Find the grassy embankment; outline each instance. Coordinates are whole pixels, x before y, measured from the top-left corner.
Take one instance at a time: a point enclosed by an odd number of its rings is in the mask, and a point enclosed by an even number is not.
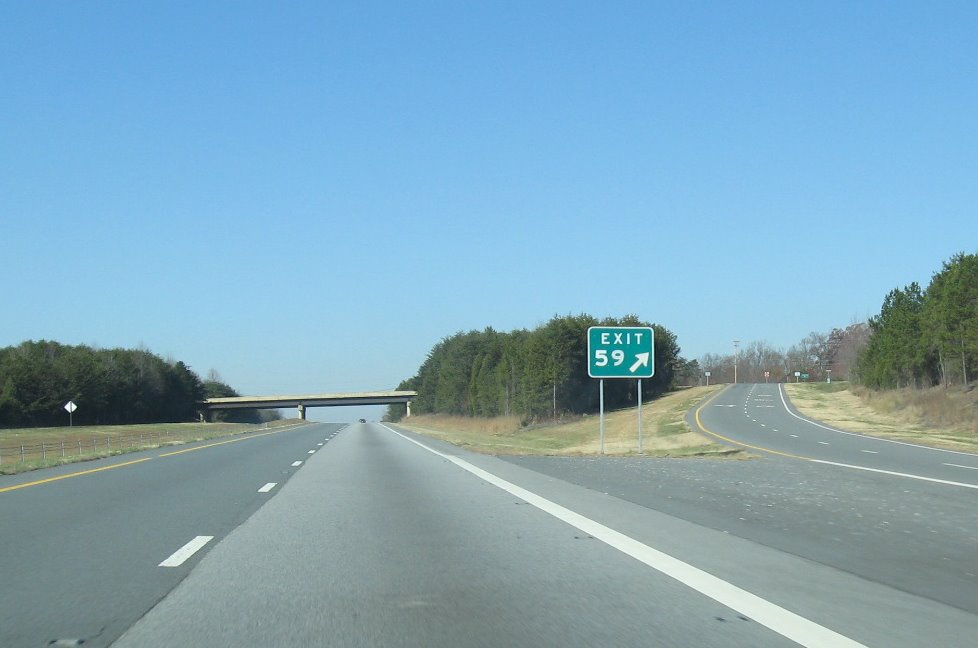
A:
[[[965,391],[960,388],[902,389],[877,392],[843,382],[833,383],[786,384],[786,391],[793,405],[802,413],[827,425],[844,430],[948,449],[978,452],[978,390]]]
[[[515,455],[591,455],[600,453],[599,417],[595,414],[564,423],[521,426],[519,417],[474,418],[433,415],[423,415],[404,420],[399,425],[420,433],[475,451],[490,454]],[[745,456],[743,452],[718,444],[691,430],[685,420],[687,412],[723,386],[692,388],[670,393],[643,406],[643,444],[645,454],[652,456],[685,457],[689,456],[728,457]],[[638,454],[637,423],[637,408],[605,413],[605,453],[615,455]]]
[[[298,418],[261,424],[217,423],[185,423],[12,429],[0,430],[0,474],[13,474],[41,468],[106,457],[131,452],[265,430],[271,428],[300,424]]]

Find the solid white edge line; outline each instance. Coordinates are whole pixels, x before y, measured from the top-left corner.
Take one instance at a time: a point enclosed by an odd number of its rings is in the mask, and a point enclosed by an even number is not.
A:
[[[778,385],[779,393],[784,407],[788,414],[804,422],[826,430],[846,435],[859,437],[870,440],[895,444],[928,450],[972,457],[977,457],[976,453],[964,452],[926,446],[884,438],[867,435],[836,429],[798,415],[791,411],[787,404],[782,388],[781,384]]]
[[[271,483],[267,483],[258,490],[259,493],[266,493],[271,491],[277,484],[278,483],[269,482]]]
[[[537,508],[622,552],[706,596],[750,618],[777,633],[803,646],[814,648],[829,647],[851,648],[866,647],[859,643],[684,562],[496,476],[457,457],[445,454],[381,424],[381,426],[406,440],[452,463],[485,481],[523,500]]]
[[[957,486],[974,489],[978,490],[978,484],[972,484],[939,479],[916,475],[866,467],[816,459],[810,459],[810,461],[817,463],[842,467],[890,475],[894,476],[898,476],[947,485]]]
[[[212,540],[214,536],[197,536],[175,552],[165,560],[158,565],[161,567],[176,567],[181,565],[198,551],[205,545]]]

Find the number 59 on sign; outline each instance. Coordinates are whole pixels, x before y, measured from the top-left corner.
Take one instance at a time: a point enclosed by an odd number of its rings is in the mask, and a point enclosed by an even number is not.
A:
[[[609,365],[608,349],[599,349],[595,351],[595,358],[594,362],[596,367],[604,367]],[[611,352],[611,361],[615,367],[619,366],[625,362],[625,351],[618,349],[616,349]]]

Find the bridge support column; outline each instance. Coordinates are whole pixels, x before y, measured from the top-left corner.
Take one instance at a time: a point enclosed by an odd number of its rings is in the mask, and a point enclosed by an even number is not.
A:
[[[411,402],[407,400],[406,405],[406,417],[404,418],[409,418],[411,415]]]
[[[301,420],[306,420],[306,406],[302,404],[299,404],[298,407],[299,415]]]

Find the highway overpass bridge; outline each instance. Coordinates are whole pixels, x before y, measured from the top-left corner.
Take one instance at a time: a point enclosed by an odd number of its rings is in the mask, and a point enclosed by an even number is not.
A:
[[[268,396],[246,396],[211,398],[199,403],[203,413],[232,409],[265,409],[298,408],[300,418],[306,420],[306,408],[311,407],[354,406],[359,405],[381,405],[403,403],[407,405],[407,415],[410,416],[410,403],[417,395],[417,391],[379,391],[371,392]]]

